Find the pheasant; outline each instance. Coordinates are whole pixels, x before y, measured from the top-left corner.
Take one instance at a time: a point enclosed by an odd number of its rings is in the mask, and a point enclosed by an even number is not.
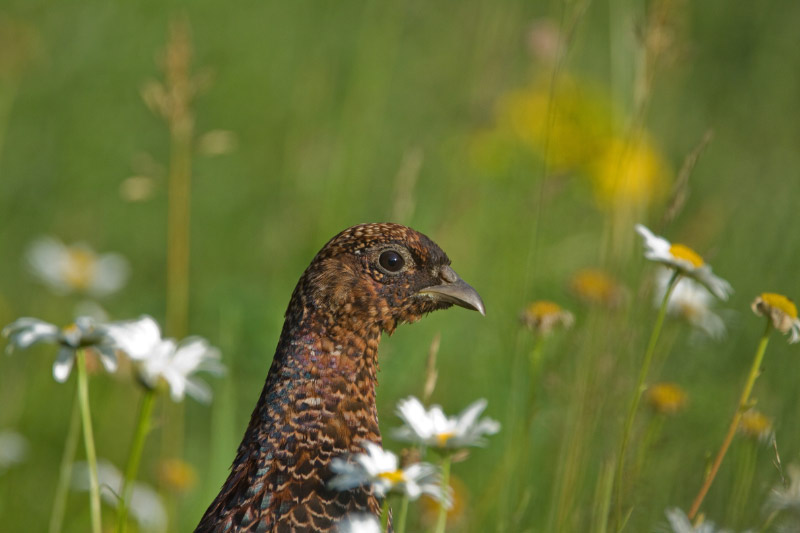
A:
[[[402,225],[385,223],[355,225],[332,238],[317,254],[295,287],[285,315],[285,321],[268,375],[225,484],[200,521],[195,532],[334,532],[339,519],[352,512],[380,514],[380,502],[367,486],[340,492],[328,487],[330,461],[335,457],[363,451],[361,441],[381,442],[375,396],[378,346],[383,332],[392,334],[399,324],[414,322],[430,312],[455,305],[485,313],[479,294],[455,273],[446,254],[428,237]]]

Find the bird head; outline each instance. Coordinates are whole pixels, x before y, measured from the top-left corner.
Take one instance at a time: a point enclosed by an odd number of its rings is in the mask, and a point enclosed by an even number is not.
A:
[[[292,300],[302,301],[303,308],[338,324],[350,321],[362,326],[374,324],[391,333],[399,323],[413,322],[430,312],[456,305],[485,314],[484,305],[478,293],[458,276],[451,266],[448,256],[428,237],[408,227],[390,223],[374,223],[354,226],[345,230],[330,240],[319,252],[300,280]]]

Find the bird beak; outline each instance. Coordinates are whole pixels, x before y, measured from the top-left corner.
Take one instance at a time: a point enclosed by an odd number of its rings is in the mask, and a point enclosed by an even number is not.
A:
[[[484,304],[480,296],[475,289],[460,278],[450,266],[444,266],[440,268],[439,277],[442,282],[441,284],[430,286],[418,291],[418,295],[426,295],[438,300],[446,302],[469,309],[474,310],[485,316],[485,309]]]

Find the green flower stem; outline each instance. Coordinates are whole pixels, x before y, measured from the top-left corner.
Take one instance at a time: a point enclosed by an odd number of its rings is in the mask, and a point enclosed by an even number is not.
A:
[[[722,445],[709,472],[688,513],[688,519],[693,520],[699,509],[721,465],[723,459],[736,433],[743,414],[749,407],[749,400],[754,384],[760,373],[761,366],[771,331],[772,321],[767,317],[765,331],[760,341],[746,382],[736,410]]]
[[[546,337],[543,334],[538,335],[533,349],[530,354],[531,375],[531,379],[535,380],[538,376],[542,361],[543,348]],[[531,387],[535,386],[535,382],[532,382]]]
[[[380,522],[381,522],[381,532],[384,533],[388,532],[389,514],[389,505],[388,496],[385,496],[382,502]]]
[[[97,463],[94,438],[92,429],[88,390],[88,382],[85,351],[83,348],[76,351],[77,367],[78,393],[86,456],[90,478],[90,494],[92,533],[101,533],[101,518],[100,497],[97,468]]]
[[[625,463],[625,457],[627,452],[631,431],[640,402],[645,383],[665,317],[669,299],[675,287],[680,276],[680,271],[675,270],[668,283],[645,354],[635,388],[632,395],[627,416],[625,421],[619,454],[617,460],[617,470],[615,480],[616,520],[616,528],[619,532],[622,527],[622,481]]]
[[[72,475],[73,465],[80,435],[80,402],[78,393],[76,392],[63,453],[59,469],[59,477],[57,482],[55,495],[48,530],[49,533],[58,533],[62,530],[63,520],[65,513],[67,497],[68,492]]]
[[[145,441],[150,428],[151,417],[155,403],[155,390],[151,389],[147,389],[143,397],[140,408],[138,421],[131,447],[125,472],[125,478],[118,509],[118,514],[116,532],[123,533],[127,530],[127,520],[128,510],[133,489],[133,485],[136,478]]]
[[[546,338],[545,335],[537,335],[537,337],[533,348],[529,355],[530,369],[530,376],[528,406],[529,404],[528,427],[532,424],[534,416],[537,391],[543,358],[543,350]]]
[[[401,499],[400,506],[400,510],[398,516],[397,522],[397,526],[395,529],[395,533],[405,533],[406,525],[407,514],[409,505],[409,499],[408,494],[404,493]]]
[[[441,466],[442,472],[441,482],[442,500],[440,503],[439,512],[435,529],[435,533],[444,533],[445,531],[448,511],[446,503],[448,496],[450,472],[452,457],[452,453],[446,453],[443,458]]]

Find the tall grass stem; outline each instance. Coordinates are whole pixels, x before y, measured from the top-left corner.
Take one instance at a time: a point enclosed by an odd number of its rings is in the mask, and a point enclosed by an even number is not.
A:
[[[102,528],[99,485],[98,479],[97,462],[94,437],[92,428],[88,389],[88,382],[85,349],[78,349],[76,353],[77,365],[78,392],[87,464],[89,471],[91,517],[92,533],[100,533]]]
[[[81,412],[78,391],[76,391],[63,453],[59,469],[59,473],[48,530],[49,533],[59,533],[62,529],[68,493],[73,469],[73,465],[80,435],[81,420],[80,416]]]
[[[624,426],[620,449],[617,460],[617,471],[615,481],[616,518],[616,527],[617,531],[621,530],[622,524],[622,501],[623,493],[622,486],[626,455],[629,443],[631,432],[651,363],[666,314],[669,299],[680,277],[680,271],[675,270],[667,285],[663,299],[661,303],[657,317],[645,354],[635,387],[633,392]]]
[[[450,472],[452,457],[452,453],[448,453],[443,456],[441,467],[442,471],[441,483],[442,499],[440,503],[439,512],[435,529],[435,533],[445,533],[448,509],[446,502],[448,498]]]
[[[765,330],[760,341],[744,388],[724,441],[704,482],[695,498],[688,514],[688,518],[692,521],[697,514],[707,493],[711,486],[717,474],[723,460],[739,426],[743,414],[749,407],[749,400],[754,384],[760,373],[761,366],[771,331],[772,325],[771,319],[767,317]]]
[[[407,519],[407,515],[409,504],[409,499],[408,495],[404,493],[401,499],[400,504],[400,509],[398,514],[397,525],[395,529],[395,533],[405,533]]]
[[[119,533],[124,533],[127,529],[127,517],[134,484],[139,467],[145,441],[150,429],[152,413],[156,395],[154,389],[148,389],[144,394],[140,408],[136,430],[132,442],[125,473],[124,483],[118,509],[117,526],[115,530]]]
[[[388,496],[385,496],[382,502],[380,522],[381,524],[381,533],[388,533],[389,515],[389,503]]]

